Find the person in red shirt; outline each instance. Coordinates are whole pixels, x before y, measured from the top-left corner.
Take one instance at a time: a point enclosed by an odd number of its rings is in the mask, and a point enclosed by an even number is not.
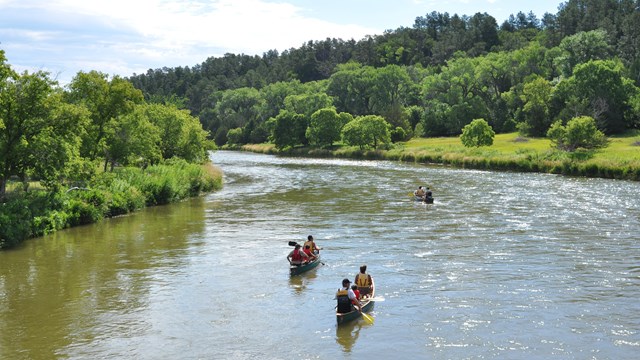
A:
[[[358,289],[357,284],[356,286],[355,284],[351,286],[351,288],[353,291],[356,297],[356,299],[360,300],[360,293]]]

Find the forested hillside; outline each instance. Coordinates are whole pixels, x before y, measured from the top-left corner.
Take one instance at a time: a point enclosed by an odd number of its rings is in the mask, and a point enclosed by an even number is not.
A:
[[[314,141],[304,134],[317,110],[331,108],[344,116],[380,116],[390,125],[392,140],[401,140],[416,136],[458,135],[464,126],[477,118],[485,118],[496,132],[520,131],[528,136],[544,136],[552,122],[584,115],[594,118],[600,130],[609,135],[640,127],[640,0],[571,0],[559,4],[558,13],[541,15],[520,12],[501,23],[487,13],[463,15],[434,12],[416,17],[413,25],[357,40],[329,39],[309,42],[279,53],[273,50],[258,56],[235,54],[208,58],[200,65],[150,70],[128,78],[149,102],[168,102],[180,104],[197,116],[219,146],[231,142],[238,144],[278,140],[277,128],[279,119],[286,125],[299,121],[297,134],[287,134],[286,145],[305,144]]]

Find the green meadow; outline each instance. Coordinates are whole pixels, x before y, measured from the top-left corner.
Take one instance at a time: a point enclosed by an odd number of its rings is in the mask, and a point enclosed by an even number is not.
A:
[[[403,143],[397,143],[390,149],[362,150],[358,148],[337,145],[330,149],[321,149],[310,147],[299,147],[279,151],[273,144],[244,145],[240,149],[247,151],[298,156],[356,158],[363,159],[382,159],[422,163],[433,163],[450,165],[455,167],[494,170],[552,173],[565,175],[632,180],[636,181],[640,180],[640,131],[635,130],[620,136],[610,137],[608,147],[597,150],[581,150],[569,153],[555,149],[548,138],[523,138],[516,133],[500,134],[496,135],[492,146],[473,148],[465,148],[458,137],[415,138]]]

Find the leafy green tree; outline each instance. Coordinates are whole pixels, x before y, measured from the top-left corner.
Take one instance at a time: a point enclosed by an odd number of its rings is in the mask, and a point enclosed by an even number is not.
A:
[[[336,108],[338,112],[346,112],[356,116],[372,114],[372,87],[375,81],[375,68],[368,66],[362,66],[360,63],[350,62],[339,66],[336,71],[329,79],[327,90],[327,94],[333,97]]]
[[[264,100],[261,104],[260,113],[260,119],[268,119],[278,115],[279,111],[285,108],[285,98],[290,95],[298,95],[304,92],[303,86],[298,79],[286,82],[278,82],[270,84],[259,90],[261,98]]]
[[[358,146],[362,149],[368,146],[376,148],[380,145],[385,145],[391,142],[389,127],[391,125],[380,116],[376,115],[368,115],[358,117],[345,125],[342,130],[342,138],[345,143],[354,146]]]
[[[476,75],[478,59],[461,57],[451,61],[443,68],[441,73],[426,77],[423,83],[423,98],[425,98],[425,115],[423,119],[423,128],[427,136],[448,136],[459,134],[464,125],[468,124],[470,119],[487,117],[488,113],[487,107],[479,94],[481,90],[481,85]]]
[[[310,143],[320,146],[332,146],[334,142],[340,140],[341,130],[345,123],[336,111],[335,108],[326,108],[318,110],[312,114],[310,123],[306,131],[306,136]]]
[[[465,147],[472,147],[491,146],[495,137],[495,133],[488,123],[483,119],[474,119],[471,123],[467,124],[462,130],[462,134],[460,136],[462,143]]]
[[[562,56],[556,59],[557,62],[564,76],[568,77],[572,75],[573,70],[578,64],[585,63],[591,60],[602,60],[609,59],[612,53],[612,48],[608,41],[608,35],[605,30],[600,29],[592,31],[582,32],[564,38],[559,45],[563,52]]]
[[[312,114],[321,109],[332,107],[332,100],[325,92],[310,92],[296,95],[290,95],[285,98],[285,109],[292,112],[303,115],[309,122]]]
[[[271,139],[278,149],[282,149],[302,144],[306,141],[305,134],[307,126],[306,120],[304,115],[298,114],[287,110],[283,110],[274,118]]]
[[[559,149],[571,152],[579,148],[588,149],[594,149],[606,147],[608,142],[604,134],[597,128],[595,120],[588,116],[582,116],[571,119],[564,127],[561,121],[556,121],[547,132],[547,136],[551,139],[553,144]]]
[[[64,175],[70,163],[78,157],[79,138],[77,128],[84,126],[87,113],[81,109],[61,102],[60,94],[53,88],[56,84],[44,71],[30,74],[26,72],[20,75],[6,69],[1,76],[5,76],[0,85],[0,198],[4,198],[8,179],[12,176],[17,176],[26,182],[27,175],[33,175],[49,188],[60,186],[60,176]]]
[[[606,134],[614,134],[622,132],[631,126],[631,121],[627,122],[624,115],[628,112],[630,98],[635,92],[634,86],[623,77],[623,69],[620,62],[611,60],[594,60],[576,66],[571,77],[560,82],[556,87],[553,98],[554,108],[556,112],[552,112],[552,116],[556,114],[563,120],[567,120],[577,115],[584,115],[594,118],[599,129]]]
[[[181,110],[173,105],[150,104],[139,106],[140,110],[144,112],[151,123],[158,128],[160,137],[159,146],[161,153],[162,159],[169,159],[173,157],[178,157],[192,163],[201,163],[207,159],[207,151],[209,146],[207,140],[208,132],[204,130],[198,118],[192,116],[188,110]]]
[[[236,128],[234,129],[230,129],[227,133],[227,144],[235,145],[242,144],[242,135],[243,131],[242,128]]]
[[[110,81],[107,74],[95,71],[86,72],[80,72],[74,77],[68,87],[65,99],[70,103],[84,106],[89,110],[91,122],[84,130],[81,155],[92,160],[104,154],[106,132],[108,127],[113,127],[112,122],[116,122],[119,117],[133,111],[136,104],[142,104],[144,99],[141,91],[134,88],[132,84],[119,76],[114,76]]]
[[[530,136],[544,136],[546,132],[551,124],[549,112],[549,104],[552,94],[553,87],[548,81],[541,77],[537,77],[524,85],[524,89],[521,98],[524,104],[522,110],[522,115],[526,124],[524,134]]]
[[[117,120],[108,123],[105,130],[105,145],[104,149],[105,155],[104,170],[106,170],[109,164],[112,171],[116,164],[125,165],[139,165],[143,166],[152,165],[158,163],[162,157],[160,146],[160,129],[151,123],[148,116],[143,107],[138,107],[133,112],[121,116]]]
[[[395,126],[400,126],[406,129],[410,127],[404,111],[405,100],[409,97],[409,93],[412,88],[412,82],[405,68],[397,65],[390,65],[376,70],[371,91],[372,96],[371,100],[374,113],[384,116],[387,121]]]
[[[223,127],[229,129],[243,127],[247,125],[251,120],[255,124],[261,122],[261,112],[263,109],[264,100],[257,89],[245,87],[240,89],[229,90],[222,92],[221,97],[216,103],[214,111],[214,117],[217,121],[216,125],[208,129]],[[242,139],[244,143],[248,139]]]

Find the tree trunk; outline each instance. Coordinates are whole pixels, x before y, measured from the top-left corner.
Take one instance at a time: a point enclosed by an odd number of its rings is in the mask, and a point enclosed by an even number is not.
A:
[[[4,200],[5,199],[6,189],[7,179],[6,177],[2,177],[1,179],[0,177],[0,200]]]

